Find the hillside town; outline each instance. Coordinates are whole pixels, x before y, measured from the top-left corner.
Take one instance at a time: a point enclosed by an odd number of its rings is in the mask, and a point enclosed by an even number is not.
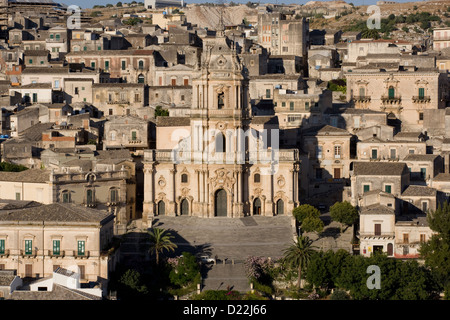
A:
[[[77,8],[49,0],[0,0],[0,300],[122,300],[139,297],[154,299],[209,299],[212,291],[225,291],[226,298],[243,295],[248,299],[441,299],[450,297],[448,237],[450,188],[450,5],[446,0],[400,4],[390,1],[373,2],[380,10],[380,28],[369,28],[365,21],[372,17],[367,7],[339,1],[290,4],[216,2],[197,4],[179,0],[152,0]],[[352,287],[358,280],[319,280],[314,268],[328,255],[350,266],[351,261],[380,261],[415,268],[430,282],[434,271],[440,278],[434,289],[399,288],[395,296],[384,296]],[[308,267],[293,264],[291,247],[314,245],[322,253],[305,251],[313,257]],[[177,269],[182,263],[191,274],[182,279]],[[442,252],[432,246],[435,241],[448,241]],[[127,282],[133,275],[140,279],[139,285]],[[367,275],[366,269],[352,272]],[[432,260],[433,253],[444,260]],[[275,271],[262,276],[270,268]]]

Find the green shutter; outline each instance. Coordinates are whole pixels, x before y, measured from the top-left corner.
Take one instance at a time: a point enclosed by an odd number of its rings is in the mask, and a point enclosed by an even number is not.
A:
[[[91,68],[94,68],[95,70],[95,62],[91,62]]]
[[[369,185],[365,185],[363,186],[364,190],[363,188],[364,192],[368,192],[370,190],[370,186]]]
[[[424,88],[419,88],[419,98],[422,99],[424,98]]]
[[[389,99],[393,99],[395,96],[395,89],[393,87],[389,87],[388,91]]]
[[[266,89],[266,98],[270,98],[271,94],[271,90],[270,89]]]
[[[60,240],[53,240],[53,255],[60,255]]]
[[[391,193],[391,186],[390,185],[386,185],[385,188],[385,192],[387,193]]]
[[[30,255],[32,254],[32,240],[25,240],[25,254]]]
[[[377,159],[378,158],[377,154],[377,150],[376,149],[372,149],[372,159]]]
[[[78,255],[84,255],[85,253],[85,241],[78,241]]]
[[[294,102],[290,102],[290,109],[291,111],[294,110]]]
[[[420,170],[421,178],[425,178],[426,176],[426,168],[421,168]]]
[[[125,70],[126,68],[126,61],[122,61],[122,70]]]
[[[105,69],[108,70],[109,68],[109,61],[105,61]]]
[[[1,240],[0,241],[0,254],[4,254],[5,252],[5,240],[3,239]]]

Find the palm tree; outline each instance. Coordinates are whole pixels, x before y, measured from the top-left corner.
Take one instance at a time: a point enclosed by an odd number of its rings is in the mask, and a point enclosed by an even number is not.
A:
[[[154,228],[148,232],[150,236],[150,244],[149,253],[155,253],[156,257],[156,263],[159,264],[159,254],[163,252],[164,250],[169,251],[169,250],[173,252],[178,246],[170,241],[173,237],[167,230],[159,228]]]
[[[305,236],[299,236],[293,245],[284,250],[284,261],[294,268],[298,268],[298,288],[301,289],[301,278],[302,270],[305,270],[307,266],[314,251],[311,245],[313,241],[309,237]]]

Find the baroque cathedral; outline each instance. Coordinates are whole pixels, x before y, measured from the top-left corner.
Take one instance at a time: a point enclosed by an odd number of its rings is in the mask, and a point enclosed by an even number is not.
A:
[[[248,88],[248,77],[238,57],[234,43],[219,31],[216,37],[206,37],[203,41],[203,49],[197,75],[192,81],[192,102],[189,114],[184,117],[158,117],[156,125],[156,149],[144,151],[144,198],[143,223],[148,223],[152,216],[165,215],[172,216],[185,215],[209,218],[214,217],[239,218],[250,215],[272,216],[285,214],[290,215],[299,202],[299,172],[300,166],[298,149],[279,149],[278,121],[276,116],[251,116]]]

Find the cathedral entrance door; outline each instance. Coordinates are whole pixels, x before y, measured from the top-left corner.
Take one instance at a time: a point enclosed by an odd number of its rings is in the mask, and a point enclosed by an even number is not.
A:
[[[261,215],[261,200],[258,198],[257,197],[254,201],[253,208],[253,215]]]
[[[162,200],[158,202],[158,215],[165,215],[165,205],[164,200],[163,202]]]
[[[279,215],[283,215],[284,213],[284,201],[280,199],[276,202],[276,214]]]
[[[185,199],[183,199],[181,203],[181,210],[180,214],[183,215],[188,215],[189,213],[189,205],[187,200]]]
[[[225,190],[224,189],[220,189],[216,192],[215,197],[215,216],[221,216],[226,217],[227,215],[227,194]]]

